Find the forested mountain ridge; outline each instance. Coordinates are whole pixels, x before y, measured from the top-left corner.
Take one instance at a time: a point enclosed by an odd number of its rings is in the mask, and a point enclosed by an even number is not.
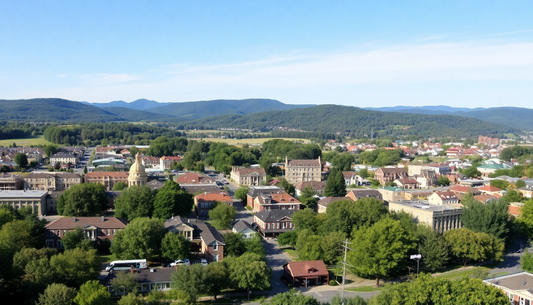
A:
[[[0,115],[3,120],[10,121],[56,122],[99,122],[124,121],[126,120],[117,115],[100,108],[73,101],[57,98],[37,98],[33,99],[9,100],[0,100]]]
[[[222,100],[201,101],[191,102],[169,103],[159,107],[148,109],[146,111],[156,113],[172,115],[182,120],[188,120],[199,119],[215,115],[234,114],[247,114],[268,111],[286,110],[302,108],[314,106],[315,105],[289,105],[276,100],[266,99]]]
[[[475,118],[494,123],[501,124],[524,130],[533,130],[533,120],[530,119],[533,117],[533,109],[528,108],[510,107],[480,108],[457,108],[446,106],[423,106],[419,107],[397,106],[395,107],[367,108],[364,109],[370,110],[388,112],[412,113],[427,114],[448,114],[467,117]]]
[[[501,135],[505,133],[520,133],[519,129],[509,127],[504,125],[491,123],[476,119],[450,115],[430,115],[373,111],[354,107],[331,105],[320,105],[320,106],[284,111],[273,111],[244,115],[225,115],[187,122],[188,126],[204,126],[204,128],[222,128],[227,127],[247,129],[274,129],[282,127],[307,131],[341,133],[355,137],[369,136],[373,128],[376,135],[413,135],[429,137],[434,136],[475,137],[479,135]]]

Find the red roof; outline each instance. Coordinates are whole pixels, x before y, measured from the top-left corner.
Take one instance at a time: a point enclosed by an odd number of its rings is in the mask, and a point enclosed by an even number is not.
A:
[[[226,193],[203,193],[195,196],[196,200],[199,202],[203,201],[206,202],[213,202],[215,201],[220,202],[224,202],[233,203],[233,199]]]
[[[292,276],[295,277],[318,276],[324,276],[329,275],[327,268],[322,260],[316,260],[314,261],[292,261],[286,264],[285,266]]]
[[[477,188],[481,191],[488,192],[499,192],[503,190],[494,186],[488,185],[487,185],[479,188]]]

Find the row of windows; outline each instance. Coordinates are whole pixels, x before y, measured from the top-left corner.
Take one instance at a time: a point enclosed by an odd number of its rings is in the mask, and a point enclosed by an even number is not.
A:
[[[62,236],[61,234],[62,232],[63,236],[67,233],[68,230],[49,230],[49,235],[52,236],[56,235],[60,237]],[[113,235],[117,234],[116,233],[116,229],[100,229],[101,233],[108,236],[112,234]],[[89,232],[88,230],[87,232]]]
[[[278,222],[276,223],[267,223],[267,229],[280,229],[280,223]],[[282,224],[281,222],[281,229],[286,229],[291,228],[293,227],[292,223],[283,222]]]
[[[318,171],[321,169],[317,168],[288,168],[288,171]]]

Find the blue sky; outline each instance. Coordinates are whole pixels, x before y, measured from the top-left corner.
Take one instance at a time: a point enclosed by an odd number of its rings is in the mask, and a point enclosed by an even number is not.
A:
[[[325,1],[229,1],[181,1],[177,0],[143,1],[22,1],[0,0],[0,99],[57,97],[80,101],[99,102],[145,98],[163,102],[175,102],[218,99],[269,98],[292,104],[341,104],[362,107],[444,105],[463,107],[485,107],[512,106],[533,108],[533,1]]]

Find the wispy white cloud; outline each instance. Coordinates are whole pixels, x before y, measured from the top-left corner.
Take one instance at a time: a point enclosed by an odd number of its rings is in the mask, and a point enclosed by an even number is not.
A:
[[[79,76],[79,83],[73,87],[52,89],[45,92],[32,92],[32,96],[60,96],[77,100],[99,101],[103,102],[116,99],[132,100],[142,96],[160,101],[179,101],[218,98],[270,97],[275,98],[291,96],[310,103],[329,102],[313,92],[326,92],[344,88],[342,94],[348,99],[357,93],[354,88],[358,86],[377,85],[385,87],[400,84],[456,82],[476,82],[483,81],[500,82],[533,80],[533,43],[482,44],[420,43],[415,45],[402,45],[384,48],[374,46],[361,50],[322,54],[298,52],[249,61],[214,64],[192,64],[186,63],[172,64],[143,72],[138,75],[128,74],[96,74]],[[417,96],[418,92],[412,92],[413,97]]]
[[[58,74],[57,77],[62,78],[64,78],[68,76],[65,74]]]

